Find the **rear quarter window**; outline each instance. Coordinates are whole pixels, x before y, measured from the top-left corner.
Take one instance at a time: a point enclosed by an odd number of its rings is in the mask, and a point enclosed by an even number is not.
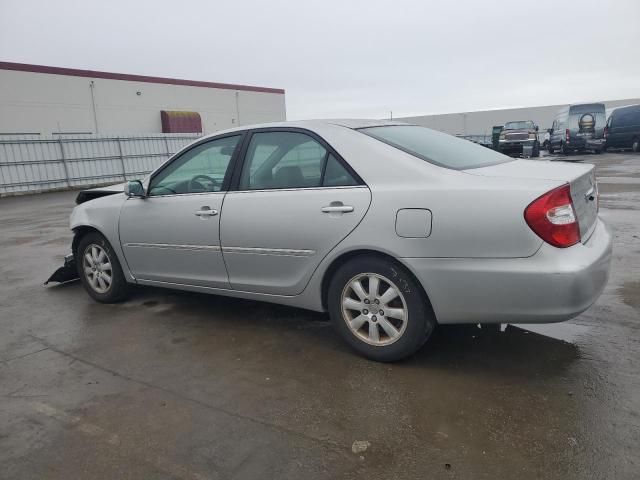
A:
[[[458,170],[477,168],[508,162],[512,159],[495,151],[467,140],[462,139],[440,132],[419,126],[411,125],[394,125],[363,128],[358,131],[430,163],[446,168]]]

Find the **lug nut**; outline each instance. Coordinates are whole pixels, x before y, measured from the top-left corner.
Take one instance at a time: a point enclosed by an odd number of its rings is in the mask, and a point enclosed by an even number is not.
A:
[[[365,299],[364,302],[365,304],[369,304],[370,303],[369,299]]]
[[[379,304],[379,300],[377,299],[375,299],[374,302],[375,304]]]
[[[366,315],[368,314],[368,310],[366,309],[365,309],[361,312]]]
[[[372,321],[375,322],[377,321],[377,318],[374,314],[372,317]]]
[[[383,316],[384,314],[384,313],[381,309],[379,312],[379,315]]]

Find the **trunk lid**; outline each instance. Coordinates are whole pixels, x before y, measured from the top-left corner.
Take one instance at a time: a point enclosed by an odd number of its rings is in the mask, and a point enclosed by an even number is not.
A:
[[[595,228],[598,210],[598,192],[594,166],[590,164],[574,164],[546,161],[517,160],[481,168],[465,170],[466,173],[482,176],[524,179],[552,180],[558,182],[558,186],[564,183],[569,183],[573,203],[579,225],[582,244],[586,242]],[[540,192],[541,195],[547,192]]]

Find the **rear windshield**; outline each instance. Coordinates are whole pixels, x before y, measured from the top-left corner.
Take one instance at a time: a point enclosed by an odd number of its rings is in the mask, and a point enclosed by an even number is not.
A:
[[[504,126],[504,130],[526,129],[534,129],[534,125],[533,122],[527,121],[518,121],[516,122],[507,122]]]
[[[597,103],[595,104],[584,104],[574,105],[570,106],[569,113],[570,115],[582,113],[600,113],[605,114],[605,105],[601,103]]]
[[[433,164],[447,168],[458,170],[476,168],[512,161],[508,157],[488,148],[460,138],[419,126],[407,125],[395,125],[364,128],[358,130],[376,139]]]

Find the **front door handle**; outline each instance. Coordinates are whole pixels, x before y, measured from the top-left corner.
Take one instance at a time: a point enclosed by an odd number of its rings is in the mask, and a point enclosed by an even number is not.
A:
[[[218,210],[212,209],[211,208],[207,206],[202,206],[201,209],[195,212],[195,215],[201,217],[209,217],[218,215]]]
[[[354,206],[343,205],[342,202],[332,202],[330,205],[322,207],[321,210],[324,213],[349,213],[354,211]]]

